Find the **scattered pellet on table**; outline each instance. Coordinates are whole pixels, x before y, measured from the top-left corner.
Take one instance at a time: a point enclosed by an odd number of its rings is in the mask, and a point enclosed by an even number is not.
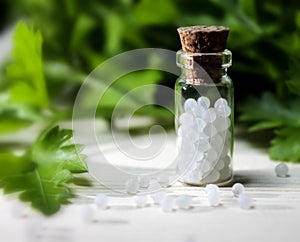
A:
[[[169,176],[165,175],[161,174],[163,175],[158,176],[157,180],[160,185],[164,187],[169,186],[170,182],[170,180]]]
[[[205,190],[204,188],[206,194],[207,194],[212,191],[220,193],[219,192],[219,187],[217,185],[213,184],[209,184],[205,186]]]
[[[162,189],[162,187],[157,180],[152,180],[154,179],[150,180],[150,182],[148,188],[147,187],[148,192],[154,192],[158,191]]]
[[[90,205],[84,205],[81,207],[80,216],[82,221],[88,223],[94,222],[96,221],[95,218],[94,210],[92,206]]]
[[[237,197],[242,193],[243,193],[245,189],[244,190],[244,186],[240,183],[235,183],[232,187],[232,192],[235,197]]]
[[[157,204],[161,204],[162,200],[167,196],[167,193],[163,190],[159,190],[161,191],[154,192],[151,194],[150,195],[153,200],[154,203]]]
[[[220,195],[219,193],[215,191],[212,191],[208,193],[207,196],[210,207],[211,206],[215,207],[220,205]]]
[[[125,189],[127,193],[132,194],[136,194],[138,190],[139,186],[139,183],[137,178],[133,177],[128,179],[127,179],[125,183]]]
[[[213,184],[207,184],[205,188],[205,192],[207,196],[208,201],[210,206],[216,206],[220,205],[220,196],[219,187],[217,185]]]
[[[192,197],[188,195],[179,195],[175,200],[175,205],[180,209],[189,209],[191,206],[192,201]]]
[[[174,209],[174,198],[168,195],[166,196],[165,196],[161,202],[160,207],[161,205],[161,209],[165,212],[172,212]]]
[[[146,195],[141,195],[139,194],[134,197],[134,198],[136,206],[140,208],[145,207],[147,206],[148,200],[148,196]]]
[[[105,194],[99,193],[101,194],[98,194],[95,196],[94,203],[98,209],[106,209],[108,206],[108,198],[106,194]]]
[[[276,165],[275,170],[276,175],[279,177],[287,177],[289,172],[289,169],[286,163],[278,163],[280,164]]]
[[[147,188],[149,185],[150,181],[149,177],[145,176],[140,176],[138,180],[139,180],[139,186],[142,188]]]
[[[249,193],[247,193],[244,192],[240,194],[238,198],[238,203],[240,207],[240,208],[245,209],[250,209],[254,207],[254,205],[252,197]]]

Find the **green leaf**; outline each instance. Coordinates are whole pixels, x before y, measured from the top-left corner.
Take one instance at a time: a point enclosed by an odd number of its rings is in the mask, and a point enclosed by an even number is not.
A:
[[[277,121],[262,121],[257,123],[256,123],[249,128],[250,133],[251,132],[254,132],[262,130],[271,129],[278,127],[279,127],[283,124],[281,122]]]
[[[259,129],[263,129],[263,126],[268,129],[271,126],[277,127],[284,124],[293,126],[300,125],[300,110],[296,104],[300,101],[298,100],[292,100],[292,102],[287,100],[285,103],[280,102],[273,94],[266,92],[268,93],[264,93],[260,99],[254,98],[250,98],[242,105],[238,108],[243,112],[240,117],[240,121],[247,122],[264,122],[264,125],[260,125]],[[265,124],[268,122],[268,125]]]
[[[89,16],[85,14],[82,14],[76,18],[76,21],[73,28],[71,33],[70,46],[70,50],[74,52],[81,48],[82,45],[86,44],[88,35],[90,31],[94,28],[97,23]]]
[[[22,156],[17,156],[7,153],[0,154],[0,185],[4,190],[5,193],[10,193],[19,192],[19,198],[25,202],[30,202],[32,207],[39,210],[46,215],[50,215],[55,213],[60,209],[61,205],[66,203],[72,196],[72,192],[67,184],[73,180],[73,173],[82,173],[87,171],[86,167],[82,160],[84,157],[78,153],[78,146],[72,143],[72,132],[69,130],[61,130],[56,126],[42,134],[32,146],[29,152]]]
[[[105,29],[106,35],[105,44],[104,48],[107,54],[111,55],[117,53],[117,52],[120,48],[121,43],[122,39],[122,33],[125,28],[123,26],[123,22],[121,18],[116,13],[112,12],[108,12],[106,17],[105,20]]]
[[[10,153],[4,152],[5,153],[0,153],[0,167],[1,165],[0,173],[0,186],[4,184],[1,183],[2,182],[8,177],[14,176],[18,176],[21,173],[25,172],[29,169],[27,168],[32,168],[31,163],[28,159],[23,159],[23,157],[14,155]]]
[[[9,102],[9,96],[6,92],[2,92],[1,94],[0,92],[0,135],[1,135],[17,131],[30,125],[34,122],[42,119],[42,117],[39,111],[35,108],[27,105],[14,103],[14,104]]]
[[[286,83],[288,87],[291,92],[296,94],[300,96],[300,59],[295,59],[291,61],[289,71],[289,79]]]
[[[6,69],[6,75],[10,82],[11,87],[10,92],[10,101],[17,103],[22,103],[38,107],[48,107],[49,103],[43,71],[42,62],[42,37],[39,31],[36,32],[28,27],[24,22],[19,22],[16,27],[13,40],[14,40],[14,46],[12,52],[13,59]]]
[[[25,23],[21,22],[16,25],[14,36],[14,44],[12,52],[12,57],[6,68],[6,72],[3,78],[5,85],[0,92],[0,135],[17,131],[30,125],[34,122],[42,120],[45,115],[41,110],[47,108],[49,104],[42,66],[42,57],[41,52],[42,38],[40,33],[32,30]]]
[[[72,140],[73,135],[72,130],[66,130],[68,129],[61,130],[56,126],[40,136],[37,141],[33,146],[31,150],[31,157],[33,157],[37,164],[41,164],[44,166],[55,164],[60,164],[62,169],[66,169],[74,173],[86,172],[87,170],[85,165],[82,161],[85,157],[77,153],[81,151],[80,146],[73,143]]]
[[[299,141],[300,133],[300,128],[296,128],[286,127],[278,130],[276,132],[277,137],[276,138],[272,140],[272,145],[270,149],[270,158],[274,160],[287,161],[296,162],[300,162],[300,139]]]

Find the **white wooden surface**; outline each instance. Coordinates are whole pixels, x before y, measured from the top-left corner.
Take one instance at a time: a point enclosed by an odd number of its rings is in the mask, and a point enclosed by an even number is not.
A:
[[[255,208],[250,210],[243,210],[238,207],[236,198],[232,196],[230,187],[221,188],[222,205],[218,207],[209,207],[205,196],[203,188],[187,186],[177,183],[166,190],[173,194],[189,194],[193,196],[193,207],[188,210],[180,210],[169,213],[163,212],[160,207],[151,203],[147,208],[135,208],[133,197],[114,192],[94,181],[92,187],[75,187],[78,197],[72,200],[72,204],[65,206],[61,213],[49,218],[40,217],[29,211],[26,218],[21,218],[12,214],[20,207],[11,199],[6,196],[0,195],[0,242],[7,242],[61,241],[72,242],[99,241],[107,242],[116,241],[142,241],[149,242],[160,241],[191,242],[206,241],[215,242],[224,241],[232,242],[236,241],[251,242],[255,241],[290,242],[298,242],[300,238],[300,165],[288,164],[290,169],[290,177],[284,178],[276,177],[274,171],[276,163],[269,160],[265,149],[256,148],[242,140],[236,140],[234,160],[235,181],[243,183],[255,200]],[[109,195],[109,209],[95,211],[95,222],[87,223],[81,219],[81,213],[84,206],[93,203],[93,197],[98,193],[105,193]]]

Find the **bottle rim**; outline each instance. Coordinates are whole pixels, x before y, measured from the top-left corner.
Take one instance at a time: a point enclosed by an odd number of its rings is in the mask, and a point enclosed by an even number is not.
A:
[[[186,52],[181,49],[182,50],[177,51],[176,56],[176,65],[181,68],[190,69],[194,69],[195,64],[196,64],[200,65],[198,63],[194,61],[195,57],[212,56],[221,57],[222,59],[221,69],[226,69],[230,67],[232,64],[232,53],[230,50],[226,49],[222,52],[210,53],[192,53]]]

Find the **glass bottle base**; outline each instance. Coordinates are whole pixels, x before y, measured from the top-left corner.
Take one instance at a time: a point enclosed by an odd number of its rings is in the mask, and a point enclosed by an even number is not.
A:
[[[228,186],[232,185],[234,180],[234,176],[232,175],[228,180],[217,182],[212,183],[218,186],[225,187],[223,186]],[[199,183],[195,183],[191,182],[181,179],[179,179],[179,183],[180,182],[184,184],[194,186],[198,186],[203,187],[209,184],[212,184],[208,182]]]

